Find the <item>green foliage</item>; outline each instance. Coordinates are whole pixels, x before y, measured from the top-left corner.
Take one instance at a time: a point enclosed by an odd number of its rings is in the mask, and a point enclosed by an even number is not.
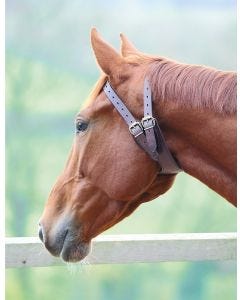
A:
[[[109,2],[112,10],[111,16],[105,14],[106,4],[102,5],[93,0],[88,7],[84,1],[40,3],[25,0],[21,2],[21,11],[16,0],[7,5],[6,98],[6,181],[7,185],[6,206],[6,235],[11,236],[35,236],[37,232],[37,225],[50,189],[64,166],[72,142],[74,130],[73,125],[74,117],[84,101],[97,78],[97,70],[87,37],[91,25],[97,25],[108,40],[116,44],[116,33],[124,30],[143,51],[159,53],[180,60],[193,63],[206,64],[226,69],[235,69],[235,22],[234,7],[211,8],[188,6],[180,7],[177,1],[124,1],[113,4]],[[151,299],[196,300],[216,299],[221,300],[236,298],[235,266],[233,262],[205,262],[201,263],[171,263],[93,266],[78,265],[62,267],[6,270],[6,299],[31,300],[56,298],[60,300],[86,299],[143,300]],[[236,231],[236,210],[223,199],[198,181],[184,174],[179,174],[172,190],[165,195],[138,208],[136,212],[109,230],[104,234],[131,233],[211,232]]]

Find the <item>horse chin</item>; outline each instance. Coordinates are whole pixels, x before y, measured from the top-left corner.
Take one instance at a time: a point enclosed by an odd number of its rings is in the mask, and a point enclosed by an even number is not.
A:
[[[66,262],[77,262],[83,260],[89,253],[91,249],[91,245],[90,242],[85,242],[75,243],[71,242],[69,243],[64,243],[64,245],[63,247],[60,255],[62,259]]]

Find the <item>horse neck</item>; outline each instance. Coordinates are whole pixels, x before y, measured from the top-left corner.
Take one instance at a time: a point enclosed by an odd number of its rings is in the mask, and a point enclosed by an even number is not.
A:
[[[175,155],[184,171],[203,182],[234,205],[236,205],[236,74],[231,72],[223,72],[203,67],[176,64],[171,62],[165,63],[152,70],[152,78],[154,104],[158,120],[170,149]]]

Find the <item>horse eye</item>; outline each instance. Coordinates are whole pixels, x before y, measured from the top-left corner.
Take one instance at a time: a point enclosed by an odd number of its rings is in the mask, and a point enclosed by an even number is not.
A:
[[[81,120],[77,120],[76,125],[76,129],[77,133],[85,131],[88,127],[88,123],[85,121]]]

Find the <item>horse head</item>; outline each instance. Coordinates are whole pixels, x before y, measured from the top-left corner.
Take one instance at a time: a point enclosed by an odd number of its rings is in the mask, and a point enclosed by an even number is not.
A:
[[[66,261],[78,261],[82,259],[89,253],[91,239],[101,233],[132,213],[141,203],[151,200],[164,193],[172,186],[175,175],[159,175],[159,165],[136,145],[126,125],[116,110],[107,98],[102,89],[104,83],[108,80],[117,93],[124,101],[126,105],[136,118],[141,118],[143,109],[143,82],[152,58],[141,53],[121,34],[122,43],[121,54],[103,40],[94,28],[91,34],[92,47],[98,64],[103,74],[93,90],[85,107],[77,114],[75,123],[76,133],[70,155],[63,171],[52,190],[50,194],[40,221],[39,235],[48,250],[54,255],[62,257]]]

